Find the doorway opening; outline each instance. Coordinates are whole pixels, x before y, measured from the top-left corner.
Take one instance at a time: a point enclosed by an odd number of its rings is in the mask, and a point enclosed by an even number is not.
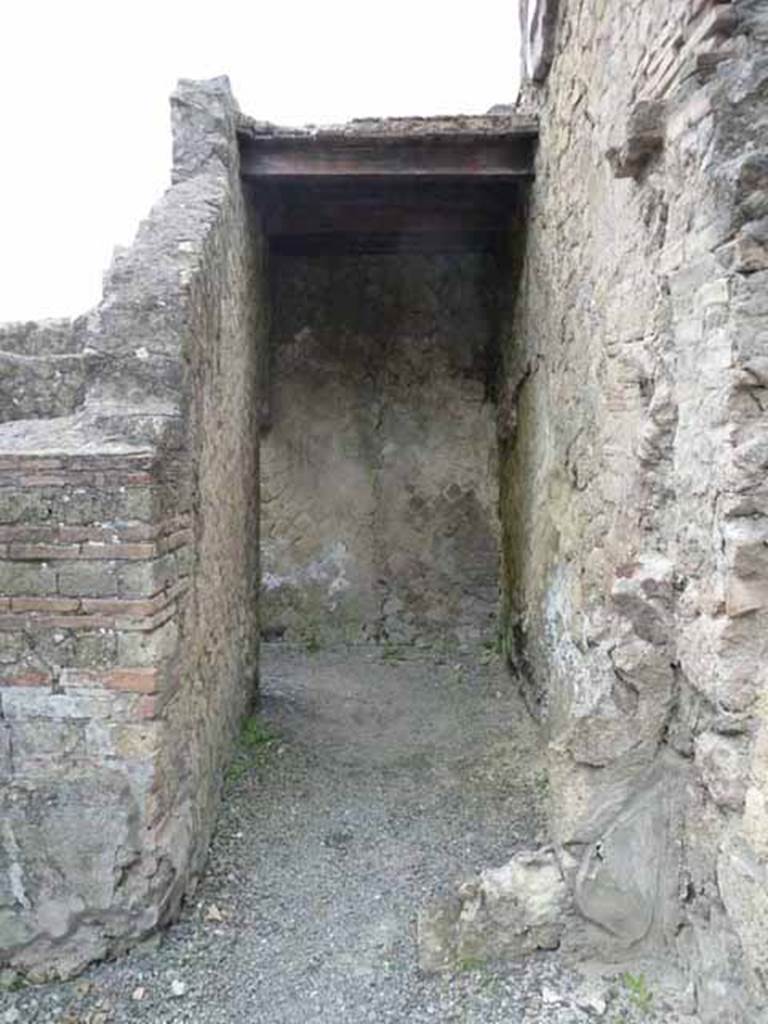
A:
[[[521,226],[525,186],[530,176],[533,128],[492,117],[368,122],[313,134],[258,133],[241,140],[241,162],[248,198],[266,240],[271,316],[260,464],[262,591],[262,637],[319,645],[363,642],[421,644],[494,640],[500,580],[496,410],[500,333],[511,283],[510,253]]]

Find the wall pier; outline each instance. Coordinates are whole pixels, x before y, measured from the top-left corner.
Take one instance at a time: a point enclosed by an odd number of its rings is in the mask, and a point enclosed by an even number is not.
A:
[[[256,227],[248,218],[240,191],[234,105],[225,79],[197,85],[182,83],[174,97],[175,183],[142,226],[132,249],[116,254],[100,307],[75,324],[10,325],[0,335],[4,351],[35,350],[37,361],[17,382],[0,433],[0,771],[3,783],[0,840],[0,958],[37,978],[71,975],[91,961],[126,948],[175,915],[184,892],[204,862],[223,771],[243,714],[253,698],[258,659],[258,360],[265,313],[259,283],[261,255]],[[62,348],[81,386],[66,391],[68,406],[48,384],[50,373],[59,371]]]

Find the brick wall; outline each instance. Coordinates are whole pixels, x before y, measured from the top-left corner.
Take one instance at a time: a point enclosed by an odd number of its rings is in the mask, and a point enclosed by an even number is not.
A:
[[[32,978],[70,974],[94,959],[118,951],[172,916],[205,854],[219,796],[222,772],[243,712],[253,697],[258,654],[257,365],[263,318],[257,226],[248,222],[239,188],[233,104],[225,80],[195,86],[182,83],[174,98],[175,184],[141,227],[134,248],[117,254],[100,307],[75,324],[12,325],[0,331],[0,345],[11,360],[39,359],[25,386],[2,398],[6,422],[0,426],[0,901],[0,961],[26,969]],[[44,385],[60,350],[76,347],[89,353],[80,388],[64,405],[48,401]]]

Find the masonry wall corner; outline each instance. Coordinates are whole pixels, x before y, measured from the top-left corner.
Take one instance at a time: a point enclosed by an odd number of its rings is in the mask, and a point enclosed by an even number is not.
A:
[[[204,861],[225,762],[243,712],[253,697],[257,666],[258,519],[258,358],[265,325],[260,290],[262,254],[241,195],[233,102],[225,79],[203,84],[181,83],[174,97],[174,184],[141,227],[133,247],[116,255],[100,306],[75,324],[9,325],[0,334],[4,361],[23,366],[0,428],[0,730],[0,960],[22,968],[33,978],[72,974],[96,958],[124,949],[174,914],[185,889]],[[72,387],[63,392],[46,386],[63,362]]]

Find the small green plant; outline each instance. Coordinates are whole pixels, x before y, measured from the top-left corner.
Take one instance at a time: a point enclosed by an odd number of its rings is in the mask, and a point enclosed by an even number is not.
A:
[[[479,660],[481,665],[487,666],[493,663],[500,657],[501,653],[500,642],[501,638],[500,634],[496,634],[492,639],[484,641],[481,646],[481,652]]]
[[[277,738],[271,727],[258,716],[251,716],[245,720],[242,728],[240,742],[243,749],[248,751],[252,751],[266,744],[270,743]]]
[[[0,992],[4,991],[11,992],[19,992],[25,989],[28,984],[25,978],[20,974],[10,969],[6,970],[0,970]]]
[[[405,655],[402,649],[399,645],[389,642],[385,642],[382,647],[381,654],[381,659],[386,662],[397,662],[405,660]]]
[[[318,652],[321,650],[322,646],[320,639],[315,632],[307,633],[305,640],[305,648],[308,653],[313,654]]]
[[[642,973],[638,975],[634,975],[629,972],[625,972],[622,976],[622,983],[627,993],[630,1003],[642,1013],[646,1014],[650,1012],[653,1000],[653,994],[649,989],[645,977]]]
[[[241,780],[246,774],[248,770],[248,763],[241,757],[236,757],[228,766],[225,773],[225,779],[228,784],[235,784]]]
[[[236,783],[245,776],[256,758],[262,755],[278,737],[269,725],[257,716],[251,716],[245,720],[242,727],[237,751],[226,771],[226,782],[231,783]]]
[[[456,961],[456,973],[466,973],[485,969],[486,963],[482,958],[475,956],[466,956]]]

